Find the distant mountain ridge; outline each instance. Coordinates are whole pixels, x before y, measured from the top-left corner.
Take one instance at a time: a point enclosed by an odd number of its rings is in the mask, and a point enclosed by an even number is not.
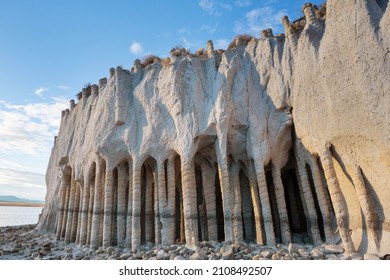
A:
[[[43,201],[37,200],[33,200],[25,199],[14,196],[8,196],[0,195],[0,202],[16,202],[31,203],[35,203],[40,204],[45,202]]]

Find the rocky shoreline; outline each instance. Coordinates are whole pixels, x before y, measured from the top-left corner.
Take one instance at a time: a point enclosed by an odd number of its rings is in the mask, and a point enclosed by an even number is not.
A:
[[[344,260],[379,259],[379,256],[375,255],[367,254],[363,256],[357,253],[350,255],[344,254],[344,249],[338,245],[325,244],[317,247],[307,244],[291,243],[287,246],[280,244],[276,246],[261,246],[257,244],[241,242],[237,244],[233,244],[229,242],[202,241],[195,250],[190,249],[181,244],[177,244],[166,246],[154,246],[151,244],[146,245],[134,252],[127,249],[115,247],[93,249],[87,245],[81,246],[74,244],[66,244],[62,241],[56,241],[53,233],[39,233],[35,231],[36,225],[23,225],[21,226],[12,226],[0,228],[0,260]]]

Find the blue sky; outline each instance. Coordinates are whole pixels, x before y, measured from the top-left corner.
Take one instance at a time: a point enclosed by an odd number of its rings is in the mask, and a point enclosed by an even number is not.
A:
[[[287,1],[269,0],[217,0],[155,1],[149,0],[137,1],[115,0],[110,1],[90,0],[34,0],[0,0],[1,7],[0,12],[0,195],[15,195],[25,198],[43,200],[45,195],[44,177],[54,137],[58,132],[61,110],[67,108],[70,100],[88,83],[97,83],[99,79],[108,75],[109,68],[120,65],[125,68],[131,68],[135,59],[150,54],[167,57],[171,48],[178,45],[188,48],[194,52],[201,47],[205,47],[207,40],[213,40],[215,48],[226,48],[235,35],[245,33],[258,37],[262,29],[271,27],[275,34],[282,33],[281,16],[288,15],[292,21],[301,16],[301,9],[306,1],[296,0]],[[315,4],[320,4],[325,1],[311,1]]]

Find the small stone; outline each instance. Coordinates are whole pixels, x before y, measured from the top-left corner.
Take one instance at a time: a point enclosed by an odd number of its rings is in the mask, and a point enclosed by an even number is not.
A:
[[[115,250],[113,247],[109,247],[106,249],[106,253],[110,256],[112,255]]]
[[[44,244],[43,242],[43,247],[44,247],[46,248],[51,247],[52,243],[53,242],[45,242]]]
[[[68,253],[65,255],[65,259],[68,260],[74,259],[73,258],[73,254],[72,253]]]
[[[270,259],[272,257],[272,253],[268,250],[263,251],[261,252],[261,256],[266,259]]]
[[[173,259],[176,260],[185,260],[185,258],[179,255],[180,256],[177,256]]]
[[[324,253],[320,251],[321,250],[315,248],[315,249],[312,250],[310,254],[313,259],[316,260],[321,260],[325,259],[325,257]]]
[[[211,253],[208,258],[210,260],[219,260],[220,258],[220,256],[216,253]]]
[[[169,260],[170,255],[166,252],[164,251],[166,250],[159,250],[156,256],[156,259],[159,260]]]
[[[221,255],[222,253],[222,258],[229,258],[233,257],[234,252],[233,250],[233,246],[225,244],[225,246],[224,244],[220,250]]]
[[[254,255],[256,256],[252,256],[252,260],[259,260],[261,256],[259,255]]]
[[[341,246],[332,244],[327,244],[322,247],[321,246],[321,251],[325,254],[340,254],[344,252],[344,250]]]
[[[80,260],[84,258],[85,257],[84,253],[80,252],[78,252],[74,257],[75,260]]]
[[[125,253],[120,255],[120,259],[124,260],[128,260],[126,259],[130,258],[131,254],[129,253]]]
[[[327,254],[329,255],[325,255],[325,258],[328,260],[338,260],[337,256],[333,254]]]
[[[337,257],[339,260],[352,260],[352,259],[351,255],[343,254],[338,254]]]
[[[299,253],[299,249],[302,249],[302,246],[298,244],[294,243],[290,243],[288,246],[288,252],[291,254],[295,253]]]

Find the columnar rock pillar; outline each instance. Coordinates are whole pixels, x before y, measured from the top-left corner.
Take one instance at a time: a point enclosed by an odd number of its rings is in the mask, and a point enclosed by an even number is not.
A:
[[[167,186],[168,192],[167,201],[167,205],[165,213],[167,213],[167,218],[166,223],[162,226],[167,228],[166,233],[167,236],[166,239],[168,243],[173,244],[175,241],[175,211],[176,191],[175,168],[175,155],[173,155],[168,159],[167,168]]]
[[[318,219],[315,207],[314,199],[311,190],[310,183],[305,164],[307,163],[297,155],[297,161],[298,171],[300,179],[301,185],[301,192],[303,195],[307,210],[305,214],[308,220],[307,226],[313,240],[313,244],[318,245],[322,243],[321,237],[318,226]]]
[[[262,231],[263,218],[262,214],[258,188],[256,180],[256,175],[252,160],[251,162],[250,160],[248,169],[249,173],[249,180],[251,195],[253,205],[254,209],[255,224],[256,234],[256,243],[264,245],[263,229]]]
[[[123,246],[126,236],[126,213],[127,207],[126,203],[127,199],[126,195],[126,191],[128,187],[126,183],[127,183],[127,175],[125,163],[122,163],[117,166],[118,176],[118,192],[117,201],[118,199],[117,208],[117,245],[119,246]]]
[[[80,184],[77,180],[75,183],[75,191],[73,211],[72,224],[72,229],[70,235],[70,242],[75,242],[77,234],[78,222],[79,215],[80,195]]]
[[[95,177],[93,177],[91,182],[91,179],[89,180],[90,184],[89,191],[90,195],[89,200],[88,214],[87,227],[87,231],[86,244],[90,244],[91,239],[92,223],[93,214],[94,202],[94,197],[95,191],[94,186],[95,188],[95,181],[94,183]]]
[[[103,220],[103,247],[108,247],[111,245],[112,229],[112,222],[113,200],[113,171],[109,164],[107,162],[105,181],[104,211]]]
[[[59,240],[60,240],[61,236],[63,219],[64,217],[65,206],[66,198],[66,186],[65,177],[63,173],[62,174],[62,178],[59,197],[59,201],[58,214],[57,220],[56,239]]]
[[[329,147],[325,147],[321,153],[321,160],[324,170],[325,177],[327,182],[331,199],[335,213],[338,227],[345,251],[348,254],[355,252],[354,246],[351,238],[349,234],[349,220],[347,212],[346,213],[347,208],[345,200],[340,188],[340,187],[333,164],[332,157]]]
[[[185,158],[182,157],[181,168],[182,178],[183,200],[184,215],[185,231],[186,245],[191,248],[195,248],[197,244],[198,240],[198,234],[197,211],[197,203],[196,186],[195,169],[193,159]]]
[[[133,172],[132,167],[133,169],[131,162],[129,162],[128,169],[128,175],[129,173],[128,182],[128,195],[127,202],[128,200],[127,209],[126,232],[125,244],[123,245],[127,248],[131,248],[132,236],[132,224],[133,208],[132,210],[133,202]]]
[[[285,35],[288,41],[291,42],[291,47],[293,52],[296,53],[297,51],[298,39],[299,39],[298,35],[296,31],[290,23],[289,18],[286,16],[285,15],[282,19],[282,23],[284,27]]]
[[[378,216],[375,211],[375,208],[371,200],[371,191],[366,187],[362,173],[361,168],[355,164],[352,168],[351,176],[360,205],[366,221],[366,225],[368,230],[372,236],[376,246],[378,250],[379,246],[380,240],[378,229],[379,225],[379,220]]]
[[[291,235],[289,223],[288,216],[287,208],[285,198],[284,189],[281,177],[281,168],[273,164],[272,165],[272,173],[276,199],[278,210],[280,222],[282,241],[285,245],[291,242]]]
[[[162,243],[164,245],[168,245],[170,244],[168,240],[168,230],[169,230],[165,225],[167,218],[165,217],[169,214],[165,212],[166,210],[168,197],[167,196],[166,175],[165,173],[164,162],[160,161],[158,163],[157,161],[158,191],[157,189],[158,194],[159,206],[159,213],[162,225],[161,233]]]
[[[154,243],[154,237],[153,239],[154,233],[154,212],[153,203],[154,199],[153,194],[153,173],[149,166],[145,166],[145,172],[144,176],[146,177],[145,200],[145,241],[148,242]]]
[[[63,216],[61,230],[61,237],[65,237],[66,231],[67,219],[69,207],[70,189],[70,185],[66,185],[65,198],[64,214]]]
[[[276,243],[274,230],[272,216],[271,208],[269,198],[266,180],[264,168],[261,161],[257,160],[255,163],[255,168],[258,186],[259,191],[259,195],[261,203],[263,218],[265,235],[266,239],[266,244],[274,244]]]
[[[65,236],[65,242],[67,243],[71,242],[73,218],[73,214],[75,207],[75,202],[76,186],[76,182],[74,179],[73,173],[72,175],[70,190],[70,194],[69,201],[67,217],[66,229]]]
[[[240,171],[239,164],[235,163],[232,162],[231,173],[234,192],[234,208],[232,217],[233,231],[233,241],[235,242],[242,241],[243,239],[242,213],[241,188],[240,184],[239,171]]]
[[[317,20],[316,14],[312,4],[310,3],[306,3],[303,8],[303,11],[305,16],[306,22],[310,25],[311,25],[318,21]]]
[[[207,217],[208,239],[211,240],[218,240],[217,218],[216,215],[216,205],[215,186],[214,182],[215,178],[214,172],[212,168],[209,164],[202,160],[201,165],[202,179],[204,190],[204,196],[206,207]]]
[[[90,179],[89,174],[85,176],[84,183],[85,181],[84,188],[84,189],[82,193],[82,199],[81,218],[79,245],[84,245],[86,242],[87,233],[87,229],[88,217],[89,209],[90,187]]]
[[[222,202],[224,217],[224,225],[225,241],[233,241],[232,231],[231,210],[231,205],[230,201],[231,199],[230,184],[230,180],[227,161],[220,153],[217,153],[218,163],[218,169],[220,184],[221,186]]]
[[[331,216],[331,210],[330,206],[326,197],[325,188],[321,176],[320,171],[317,160],[317,157],[311,156],[310,165],[312,173],[313,179],[314,184],[320,209],[322,214],[324,230],[324,234],[327,242],[332,242],[334,234],[333,233],[331,223],[332,225]]]
[[[133,195],[132,199],[133,203],[132,224],[132,241],[131,239],[132,248],[130,249],[134,250],[138,249],[141,243],[141,186],[141,165],[136,158],[134,158],[133,167]]]
[[[102,210],[102,205],[103,177],[103,164],[102,160],[98,160],[96,164],[96,169],[94,199],[94,203],[92,220],[91,237],[91,241],[90,243],[93,248],[97,248],[99,246],[100,242],[99,238],[100,236],[100,224],[102,216],[101,214]]]
[[[158,190],[159,184],[158,177],[157,166],[154,166],[152,173],[153,173],[154,185],[153,185],[154,213],[154,226],[155,224],[154,231],[154,236],[155,238],[154,243],[157,244],[161,244],[161,227],[162,229],[160,218],[159,210],[159,206],[160,202],[159,201]]]
[[[119,125],[123,124],[126,116],[126,100],[124,95],[125,93],[121,91],[116,91],[115,94],[115,125]],[[116,80],[117,88],[121,88],[122,80],[124,77],[123,71],[122,67],[118,66],[115,71],[116,75]]]
[[[75,235],[73,239],[73,242],[77,243],[79,242],[80,234],[81,217],[82,211],[82,203],[83,187],[81,183],[79,182],[77,182],[77,186],[76,193],[77,203],[76,205],[77,207],[75,211],[77,213],[75,214],[76,218],[74,222],[75,226]]]

